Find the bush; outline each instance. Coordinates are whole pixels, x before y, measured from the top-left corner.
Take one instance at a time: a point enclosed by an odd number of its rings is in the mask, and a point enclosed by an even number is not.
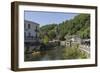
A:
[[[63,50],[62,57],[64,59],[82,59],[87,58],[87,53],[83,51],[80,50],[78,45],[74,45],[74,46],[66,48]]]
[[[48,36],[44,36],[43,41],[44,44],[48,44],[49,40]]]

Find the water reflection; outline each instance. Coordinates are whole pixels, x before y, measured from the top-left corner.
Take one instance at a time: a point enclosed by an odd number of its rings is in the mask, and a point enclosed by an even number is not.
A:
[[[80,50],[78,46],[67,47],[61,46],[57,46],[51,49],[46,50],[42,51],[44,50],[40,51],[33,51],[30,53],[25,54],[25,61],[42,61],[47,60],[45,61],[50,60],[58,60],[71,59],[82,59],[86,58],[84,59],[89,58],[89,55],[85,52],[81,50]]]
[[[34,51],[31,53],[29,53],[25,54],[26,58],[25,60],[28,61],[37,61],[41,60],[39,61],[50,60],[55,60],[60,59],[60,55],[59,57],[60,53],[57,51],[61,51],[57,49],[63,48],[65,47],[56,47],[53,49],[51,49],[43,51]]]

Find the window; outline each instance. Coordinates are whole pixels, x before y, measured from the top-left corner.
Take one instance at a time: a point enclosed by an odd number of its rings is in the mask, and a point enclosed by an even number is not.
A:
[[[24,37],[26,40],[26,32],[24,32]]]
[[[28,25],[28,29],[30,29],[31,25],[29,23]]]
[[[29,38],[31,35],[30,31],[28,34]]]
[[[38,26],[36,26],[35,32],[38,32]]]
[[[26,29],[26,24],[24,22],[24,29]]]

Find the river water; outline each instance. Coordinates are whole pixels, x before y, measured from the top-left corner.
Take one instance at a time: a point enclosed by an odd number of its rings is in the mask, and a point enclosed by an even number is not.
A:
[[[61,59],[61,55],[60,57],[61,53],[61,49],[65,48],[63,47],[54,47],[54,49],[49,50],[51,49],[45,51],[39,52],[41,51],[32,53],[25,54],[26,59],[24,60],[29,61],[39,61],[50,60],[54,60]]]
[[[23,59],[26,61],[41,61],[54,60],[59,60],[72,59],[77,59],[88,58],[88,57],[87,53],[83,51],[78,48],[77,47],[77,46],[70,47],[58,46],[56,47],[54,47],[51,49],[43,51],[39,51],[35,52],[34,51],[31,53],[25,54],[25,58]]]

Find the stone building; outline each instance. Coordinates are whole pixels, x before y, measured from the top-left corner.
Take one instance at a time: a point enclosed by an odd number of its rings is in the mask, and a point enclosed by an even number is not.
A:
[[[32,48],[33,47],[34,48],[37,44],[38,42],[39,44],[39,24],[35,22],[26,20],[24,20],[24,44],[25,48]]]
[[[61,45],[70,46],[72,45],[70,44],[81,44],[81,38],[77,35],[66,35],[65,38],[66,40],[65,41],[61,41]]]

